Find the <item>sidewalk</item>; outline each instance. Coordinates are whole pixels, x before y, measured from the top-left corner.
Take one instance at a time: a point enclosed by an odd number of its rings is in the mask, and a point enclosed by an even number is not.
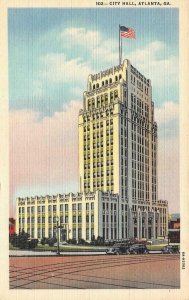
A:
[[[57,256],[57,254],[56,252],[48,251],[39,251],[21,250],[9,250],[9,256],[12,257],[28,257],[35,256],[33,257],[44,256],[42,257],[51,256]],[[95,255],[104,255],[107,253],[103,252],[87,252],[76,251],[72,252],[64,251],[65,252],[60,252],[60,256],[76,256]]]

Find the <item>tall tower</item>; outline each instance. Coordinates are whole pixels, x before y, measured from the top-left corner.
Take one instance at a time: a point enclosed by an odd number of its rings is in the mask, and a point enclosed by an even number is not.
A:
[[[119,219],[121,224],[122,212],[122,208],[128,209],[128,218],[124,219],[121,227],[128,226],[132,232],[137,231],[131,223],[133,223],[133,212],[137,213],[139,209],[142,211],[147,209],[151,210],[153,205],[157,200],[157,125],[154,121],[154,105],[152,101],[152,89],[150,80],[145,78],[139,71],[130,64],[129,60],[124,60],[122,64],[88,77],[87,91],[83,95],[83,109],[79,113],[79,168],[80,192],[87,192],[100,190],[119,194]],[[122,235],[120,225],[120,237]],[[123,204],[128,204],[126,208]]]

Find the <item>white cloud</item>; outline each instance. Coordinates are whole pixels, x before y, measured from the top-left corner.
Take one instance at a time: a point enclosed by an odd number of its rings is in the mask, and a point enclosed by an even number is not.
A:
[[[87,78],[89,74],[93,72],[89,67],[87,63],[83,61],[82,60],[81,58],[77,58],[69,60],[67,59],[65,54],[63,53],[58,53],[56,54],[52,53],[46,55],[41,58],[42,66],[42,71],[41,73],[43,80],[47,80],[51,82],[63,82],[67,83],[71,81],[75,83],[75,84],[79,83]]]
[[[82,105],[82,102],[72,101],[65,107],[65,111],[57,112],[52,116],[41,119],[39,113],[28,110],[20,110],[10,112],[10,176],[11,196],[19,189],[35,186],[43,185],[50,188],[55,185],[68,185],[73,181],[77,186],[78,178],[78,121],[78,112]]]
[[[129,54],[129,58],[134,66],[136,66],[141,73],[145,74],[145,76],[151,79],[153,85],[160,87],[164,86],[169,87],[167,86],[173,85],[178,82],[178,60],[176,56],[170,55],[164,43],[159,41],[154,41],[146,46],[144,49],[134,51]]]
[[[110,39],[104,38],[102,34],[98,31],[87,30],[86,28],[79,28],[71,27],[73,28],[68,28],[63,31],[59,36],[62,41],[64,41],[68,39],[70,40],[70,45],[78,45],[83,47],[84,52],[87,50],[90,54],[90,59],[89,63],[92,65],[100,65],[98,64],[104,65],[104,63],[109,63],[114,65],[115,64],[115,60],[118,58],[118,54],[117,49],[115,46],[117,44],[115,40],[114,39]]]
[[[178,133],[179,115],[179,104],[170,101],[164,103],[159,107],[155,109],[155,119],[158,125],[158,183],[159,199],[163,199],[168,200],[169,204],[169,212],[178,212],[180,204],[179,193],[179,137]]]
[[[179,184],[179,179],[180,181],[179,174],[179,137],[170,137],[168,138],[159,138],[158,141],[158,192],[159,190],[158,198],[168,200],[169,204],[169,212],[179,212],[180,205]]]
[[[178,121],[179,117],[179,104],[174,102],[168,101],[170,102],[164,102],[162,106],[155,108],[155,120],[157,121],[158,125],[164,125],[172,121]]]
[[[97,45],[101,43],[102,39],[101,33],[97,31],[88,30],[85,28],[79,28],[74,27],[70,28],[66,28],[59,36],[59,38],[63,41],[65,41],[65,39],[68,39],[76,44],[79,44],[88,48],[92,49]]]

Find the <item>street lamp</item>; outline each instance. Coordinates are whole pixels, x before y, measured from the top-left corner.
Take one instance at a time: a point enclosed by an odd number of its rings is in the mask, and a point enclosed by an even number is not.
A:
[[[56,225],[57,233],[57,255],[60,255],[59,239],[59,217],[58,216],[56,217],[57,227]]]

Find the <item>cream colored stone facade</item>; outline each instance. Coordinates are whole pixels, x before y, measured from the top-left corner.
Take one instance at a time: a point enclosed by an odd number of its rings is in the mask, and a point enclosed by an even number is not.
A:
[[[56,237],[57,231],[57,216],[59,227],[61,224],[60,233],[60,240],[76,239],[77,240],[82,239],[90,241],[94,235],[96,237],[106,235],[108,239],[118,239],[118,220],[117,216],[118,204],[118,194],[103,193],[97,190],[95,193],[82,193],[72,194],[74,193],[67,194],[41,197],[17,198],[17,209],[16,216],[17,214],[16,231],[17,233],[23,230],[28,233],[31,237],[40,239],[43,237]],[[103,228],[107,231],[103,233]]]
[[[83,96],[83,108],[79,113],[79,181],[80,193],[74,194],[17,199],[17,232],[23,229],[35,238],[48,237],[55,235],[56,229],[55,218],[58,216],[67,240],[70,238],[91,240],[92,236],[100,236],[107,240],[133,238],[154,238],[167,235],[168,223],[168,201],[158,201],[158,186],[157,177],[158,165],[157,156],[158,148],[157,125],[154,119],[154,104],[152,100],[152,89],[150,80],[146,78],[132,66],[129,60],[124,60],[122,64],[94,75],[89,75],[87,89]]]
[[[132,66],[129,60],[124,60],[122,64],[88,77],[87,91],[83,95],[83,108],[79,114],[79,172],[80,192],[86,192],[100,190],[119,194],[119,208],[118,212],[119,222],[119,238],[136,237],[153,237],[167,234],[167,202],[164,202],[164,208],[159,209],[158,193],[157,170],[157,150],[158,144],[157,129],[157,125],[154,119],[154,104],[152,100],[152,89],[150,80],[145,78],[137,69]],[[156,229],[152,230],[150,225],[151,217],[149,221],[145,221],[146,229],[142,229],[140,222],[145,211],[150,212],[146,215],[150,215],[155,211],[162,211],[165,217],[160,217],[163,222],[158,221],[154,214],[153,219],[156,223]],[[135,227],[136,215],[137,214],[137,224]],[[127,208],[127,214],[125,214]]]

